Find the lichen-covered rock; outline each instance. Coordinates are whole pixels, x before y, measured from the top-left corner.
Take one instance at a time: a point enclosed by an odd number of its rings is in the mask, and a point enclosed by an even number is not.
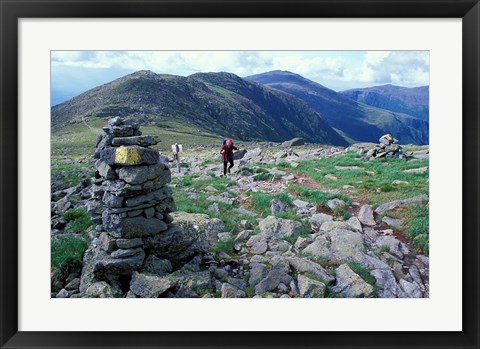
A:
[[[159,233],[168,229],[168,225],[162,220],[155,218],[148,218],[141,216],[123,218],[117,215],[110,213],[106,210],[102,216],[103,222],[103,226],[109,231],[111,235],[117,238],[129,239],[133,238],[151,236]]]
[[[158,137],[154,136],[145,135],[143,136],[118,137],[114,138],[113,137],[111,144],[114,146],[138,145],[143,147],[147,147],[152,145],[156,145],[159,141]]]
[[[133,272],[130,284],[130,290],[137,296],[144,298],[158,298],[162,294],[168,290],[172,286],[172,282],[168,278],[151,275],[142,274],[137,272]]]
[[[263,236],[269,237],[273,237],[282,238],[289,237],[297,235],[301,232],[302,224],[297,221],[279,218],[272,216],[268,216],[268,217],[260,221],[259,226],[261,232]]]
[[[363,280],[360,276],[350,269],[350,268],[347,264],[343,264],[335,270],[336,276],[336,283],[332,290],[334,292],[348,298],[361,297],[367,297],[371,295],[374,290],[372,286]]]
[[[363,205],[360,209],[358,216],[359,221],[363,224],[365,225],[372,226],[376,225],[376,223],[373,214],[373,207],[370,205]]]
[[[384,298],[394,298],[398,296],[401,291],[398,286],[394,275],[392,271],[388,269],[376,269],[369,272],[376,280],[375,286],[379,289],[379,297]]]
[[[287,284],[291,282],[292,278],[289,274],[289,270],[283,263],[279,263],[270,270],[265,278],[260,281],[255,287],[255,294],[262,294],[271,291],[277,288],[280,283]]]
[[[114,296],[112,289],[110,285],[104,281],[99,281],[101,282],[96,282],[92,284],[86,289],[85,293],[85,297],[90,298],[110,298]]]
[[[365,247],[361,233],[343,229],[335,229],[328,233],[327,233],[329,238],[331,242],[330,247],[331,252],[334,257],[341,260],[358,262],[362,261],[365,253]]]
[[[304,258],[292,257],[290,258],[286,258],[291,267],[298,273],[308,273],[316,276],[321,279],[327,282],[331,282],[335,279],[319,264]]]
[[[142,184],[149,180],[153,180],[155,179],[159,181],[161,180],[160,187],[170,182],[171,178],[171,173],[165,165],[160,163],[146,166],[127,166],[121,167],[115,172],[118,174],[118,178],[128,183],[133,185]]]
[[[158,151],[138,146],[124,146],[108,148],[104,149],[100,154],[100,159],[109,165],[126,165],[130,166],[143,165],[151,165],[159,163],[159,155]]]
[[[151,249],[152,253],[159,257],[168,259],[173,263],[184,261],[196,254],[210,252],[213,247],[218,241],[218,234],[224,232],[224,223],[219,219],[212,218],[203,214],[195,214],[183,212],[175,212],[171,214],[173,220],[168,229],[160,234],[150,237],[144,238],[145,247]]]
[[[228,283],[223,283],[221,287],[221,297],[224,298],[241,298],[245,297],[245,292],[232,285]]]
[[[149,255],[145,261],[145,264],[142,270],[145,272],[157,275],[158,276],[165,276],[172,272],[172,266],[169,260],[163,259],[161,259],[153,255]]]
[[[320,282],[321,281],[314,280],[306,276],[299,274],[297,279],[299,292],[301,297],[308,298],[323,298],[325,294],[326,287],[324,283]]]
[[[333,220],[333,216],[322,213],[315,213],[310,219],[310,223],[313,230],[319,230],[323,223],[332,221]]]

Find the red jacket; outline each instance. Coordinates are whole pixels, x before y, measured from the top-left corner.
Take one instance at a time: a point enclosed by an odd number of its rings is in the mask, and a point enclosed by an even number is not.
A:
[[[233,145],[226,145],[221,147],[220,153],[223,154],[223,161],[226,162],[233,159],[234,153],[233,155],[233,150],[239,150],[239,148],[237,146]]]

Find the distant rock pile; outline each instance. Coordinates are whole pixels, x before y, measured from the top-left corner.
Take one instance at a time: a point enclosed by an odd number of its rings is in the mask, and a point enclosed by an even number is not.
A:
[[[407,159],[407,158],[406,154],[404,154],[401,146],[397,143],[393,143],[389,145],[387,145],[380,143],[373,148],[367,151],[366,156],[367,159],[369,159],[387,157],[395,157],[403,159]]]
[[[161,162],[159,152],[149,147],[159,142],[151,136],[142,136],[138,125],[118,117],[109,121],[103,135],[98,139],[95,156],[96,177],[92,187],[93,200],[88,205],[88,210],[97,226],[97,236],[85,254],[80,287],[80,292],[88,297],[109,297],[116,294],[123,294],[129,290],[132,297],[141,296],[155,297],[155,293],[144,291],[148,289],[162,287],[171,288],[173,283],[164,281],[160,282],[154,277],[143,273],[144,271],[158,275],[172,273],[172,263],[191,256],[202,247],[195,244],[197,239],[210,247],[193,229],[180,229],[179,225],[173,224],[173,217],[169,214],[176,210],[171,190],[167,185],[171,180],[171,172],[167,165]],[[182,217],[178,216],[178,224],[182,224]]]

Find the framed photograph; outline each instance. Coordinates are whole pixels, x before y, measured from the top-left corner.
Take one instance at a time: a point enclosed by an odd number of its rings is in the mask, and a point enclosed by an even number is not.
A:
[[[346,2],[314,0],[305,2],[247,1],[102,1],[1,1],[2,45],[0,206],[1,348],[106,347],[193,348],[197,347],[388,348],[479,348],[478,229],[479,1],[434,0],[415,3],[404,1]]]

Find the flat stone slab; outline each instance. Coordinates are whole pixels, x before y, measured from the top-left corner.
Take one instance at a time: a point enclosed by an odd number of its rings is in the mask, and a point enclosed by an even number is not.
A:
[[[403,225],[404,221],[401,219],[396,219],[386,216],[384,216],[382,220],[382,222],[383,222],[390,226],[395,227],[399,227]]]
[[[118,146],[137,145],[145,147],[158,144],[159,143],[159,139],[155,136],[154,136],[147,135],[143,136],[119,137],[113,138],[112,143],[113,146]]]
[[[403,172],[408,173],[417,173],[421,174],[427,172],[428,170],[428,166],[423,167],[404,170]]]
[[[424,202],[429,200],[429,199],[428,195],[424,194],[415,197],[401,200],[398,200],[383,204],[377,207],[376,211],[374,212],[380,215],[390,210],[391,210],[395,209],[399,207],[403,207],[413,205],[420,204]]]

